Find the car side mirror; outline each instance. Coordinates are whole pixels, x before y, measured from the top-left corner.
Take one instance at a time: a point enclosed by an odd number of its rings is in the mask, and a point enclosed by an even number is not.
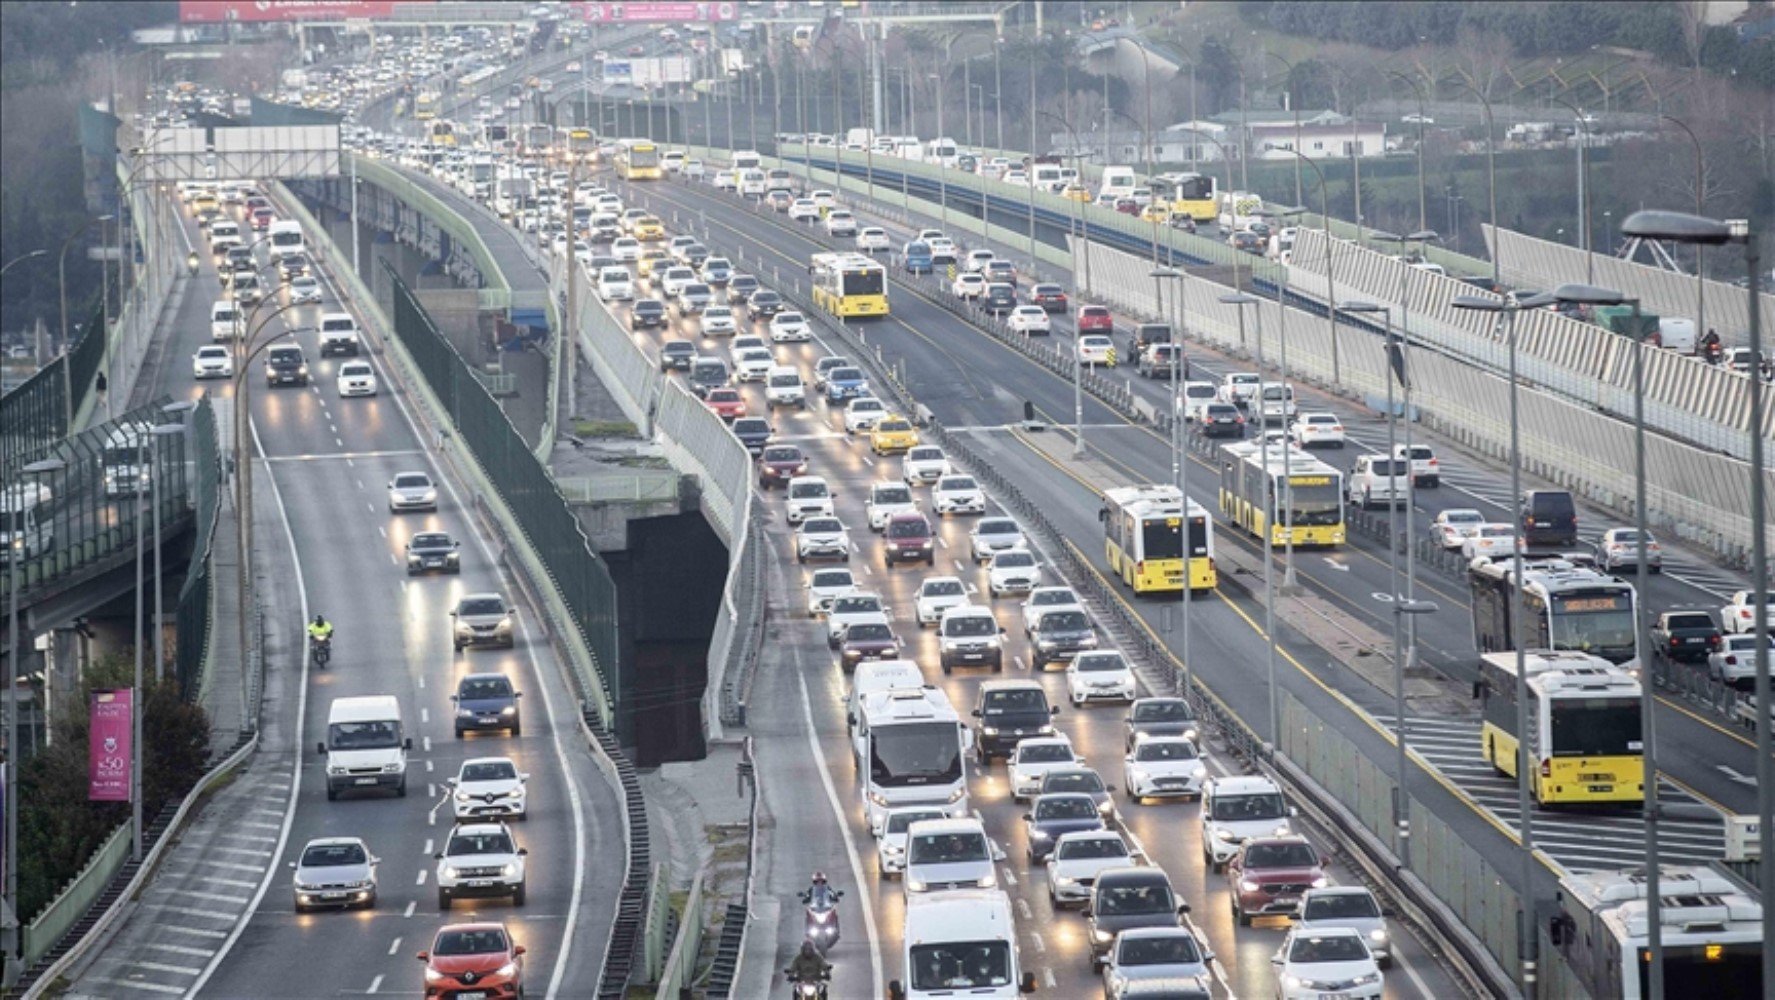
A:
[[[523,955],[527,953],[527,948],[522,945],[517,945],[513,951],[514,957]]]
[[[451,778],[446,778],[443,783],[448,787],[454,788],[457,784],[457,779],[453,777]]]
[[[448,696],[450,701],[455,702],[459,701],[459,695],[452,695]]]
[[[460,549],[461,545],[461,541],[457,541],[453,543],[453,548]]]
[[[433,855],[434,859],[441,860],[445,855],[441,852],[435,852]]]
[[[513,695],[514,699],[523,697],[523,691],[514,691]]]
[[[1050,706],[1049,712],[1051,716],[1058,715],[1060,709],[1058,705]]]
[[[1384,918],[1396,918],[1398,915],[1396,910],[1392,908],[1382,908],[1381,913]]]
[[[971,715],[977,718],[982,717],[982,713],[980,709],[975,709],[971,711]],[[324,747],[323,750],[324,753]]]
[[[1006,629],[1002,626],[998,628],[998,634],[1003,635],[1008,634]]]
[[[287,863],[288,868],[295,870],[298,866],[297,862],[293,861]]]
[[[1022,815],[1022,820],[1026,823],[1032,823],[1034,818],[1032,813],[1026,813]]]
[[[327,753],[327,747],[324,741],[316,744],[317,748],[317,754],[324,755]]]
[[[446,613],[453,618],[457,617],[457,613],[454,609]]]
[[[1180,916],[1185,915],[1191,912],[1191,907],[1189,903],[1185,902],[1179,904],[1176,911]]]
[[[889,982],[887,991],[889,1000],[905,1000],[906,994],[902,983],[898,980],[893,980]]]
[[[402,748],[407,751],[411,751],[413,747],[412,739],[409,737],[403,739]]]
[[[1328,867],[1331,863],[1331,858],[1326,855],[1321,855],[1319,861],[1320,867]]]
[[[429,952],[424,950],[417,952],[415,957],[422,962],[429,961]]]
[[[1104,787],[1106,793],[1112,793],[1118,790],[1116,785],[1112,784],[1106,784]]]
[[[1270,963],[1274,966],[1280,966],[1284,964],[1284,960],[1279,951],[1278,953],[1272,956]]]
[[[519,848],[516,852],[518,856],[527,856],[528,853],[527,848]]]
[[[1288,811],[1290,817],[1299,817],[1299,812],[1298,807],[1290,806]]]
[[[1019,992],[1025,994],[1033,994],[1036,989],[1036,978],[1034,972],[1025,972],[1019,984]]]

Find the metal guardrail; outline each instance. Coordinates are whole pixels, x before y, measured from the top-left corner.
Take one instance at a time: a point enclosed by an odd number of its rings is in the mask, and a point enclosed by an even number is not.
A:
[[[672,913],[669,887],[671,871],[669,863],[662,862],[654,864],[648,878],[647,901],[641,936],[641,959],[639,977],[643,982],[660,982],[668,947],[668,940],[676,936],[676,930],[672,925],[674,917]]]
[[[86,913],[128,858],[133,842],[130,823],[124,822],[112,833],[91,856],[78,874],[68,882],[51,902],[25,925],[23,932],[23,959],[26,967],[40,961],[62,937]]]
[[[678,932],[664,961],[655,1000],[679,1000],[690,987],[700,953],[704,930],[702,916],[703,873],[699,871],[695,876],[678,919]]]

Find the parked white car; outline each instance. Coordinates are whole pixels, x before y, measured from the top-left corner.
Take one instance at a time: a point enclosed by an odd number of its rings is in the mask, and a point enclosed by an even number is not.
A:
[[[1207,775],[1205,762],[1193,740],[1183,736],[1148,736],[1136,740],[1124,759],[1123,789],[1128,798],[1137,804],[1147,798],[1170,797],[1199,798]]]
[[[950,514],[983,514],[985,510],[985,499],[983,491],[973,477],[965,475],[947,474],[937,479],[932,491],[933,508],[939,517]]]
[[[1007,763],[1013,801],[1020,802],[1038,793],[1043,776],[1049,771],[1061,768],[1071,768],[1083,762],[1074,749],[1069,737],[1062,734],[1054,736],[1029,738],[1018,742]]]
[[[960,578],[952,576],[935,576],[924,578],[915,596],[915,616],[919,627],[934,626],[939,622],[944,612],[951,608],[960,607],[970,603],[965,584]]]
[[[1450,508],[1439,512],[1433,520],[1429,529],[1431,537],[1444,550],[1462,549],[1466,541],[1475,535],[1486,522],[1481,511],[1470,508]]]
[[[1065,676],[1069,697],[1075,708],[1080,707],[1092,700],[1112,700],[1132,703],[1137,695],[1137,684],[1131,666],[1125,656],[1117,650],[1093,650],[1079,652],[1066,664]]]
[[[1045,335],[1051,333],[1051,322],[1048,313],[1041,306],[1024,305],[1015,307],[1009,314],[1005,322],[1010,330],[1027,335]]]
[[[812,339],[811,329],[804,316],[798,311],[784,311],[778,313],[771,318],[768,329],[771,340],[776,343],[799,342],[806,342]]]

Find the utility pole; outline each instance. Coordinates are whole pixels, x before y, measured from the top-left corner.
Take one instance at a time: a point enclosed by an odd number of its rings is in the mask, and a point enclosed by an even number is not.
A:
[[[578,305],[577,293],[578,285],[577,275],[581,265],[575,251],[575,243],[578,235],[573,213],[573,198],[571,194],[565,203],[568,238],[566,259],[567,263],[566,316],[562,318],[557,355],[561,368],[562,391],[560,395],[564,408],[562,415],[570,422],[576,411],[576,340]],[[580,174],[580,161],[577,157],[570,165],[571,179],[569,189],[576,192]],[[557,420],[558,436],[561,424]]]

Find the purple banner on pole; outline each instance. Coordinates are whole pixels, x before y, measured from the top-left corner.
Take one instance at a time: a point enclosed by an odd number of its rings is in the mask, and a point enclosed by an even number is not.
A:
[[[129,801],[132,760],[132,725],[133,689],[125,689],[93,692],[90,705],[89,762],[89,801]]]

